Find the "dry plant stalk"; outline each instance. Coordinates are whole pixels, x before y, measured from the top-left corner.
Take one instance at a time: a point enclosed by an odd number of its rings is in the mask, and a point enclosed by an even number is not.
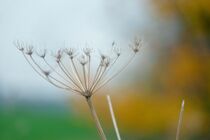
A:
[[[181,109],[180,110],[178,123],[176,135],[176,140],[179,140],[181,127],[182,122],[183,118],[184,108],[185,102],[186,101],[182,100]]]
[[[48,60],[46,56],[48,51],[44,50],[40,53],[34,53],[34,46],[26,43],[17,41],[13,44],[20,50],[26,60],[36,73],[51,84],[61,89],[63,89],[85,97],[91,113],[96,125],[99,134],[102,140],[106,140],[106,137],[101,125],[93,104],[92,101],[92,97],[97,91],[103,87],[120,73],[124,70],[133,59],[139,51],[142,46],[142,40],[136,38],[130,46],[132,52],[131,56],[125,64],[117,71],[110,76],[107,75],[113,67],[118,61],[121,55],[120,48],[117,47],[113,41],[112,45],[114,54],[113,58],[110,57],[101,53],[99,59],[99,63],[96,70],[94,72],[92,65],[93,58],[92,49],[88,48],[84,48],[78,55],[78,51],[72,48],[67,48],[62,50],[58,50],[56,54],[54,54],[56,68],[52,63],[51,64]],[[64,59],[67,59],[68,63],[63,63]]]
[[[111,99],[109,95],[107,95],[107,100],[110,112],[112,120],[114,126],[115,132],[117,136],[117,139],[120,140],[121,140],[120,134],[118,128],[114,113]]]

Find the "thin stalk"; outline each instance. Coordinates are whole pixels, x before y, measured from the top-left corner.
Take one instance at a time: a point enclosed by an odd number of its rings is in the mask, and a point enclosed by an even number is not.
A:
[[[91,60],[91,56],[88,56],[88,61],[89,61],[88,65],[88,69],[87,69],[88,71],[88,75],[87,79],[88,79],[87,85],[87,89],[89,89],[90,79],[90,68],[91,62],[90,64]]]
[[[97,128],[99,134],[101,138],[101,140],[106,140],[106,138],[105,134],[101,125],[98,117],[93,104],[91,98],[92,97],[88,97],[86,98],[88,105],[88,106],[91,112],[91,114],[93,118]]]
[[[75,80],[74,82],[74,78],[70,75],[69,75],[65,69],[67,68],[64,67],[63,69],[63,65],[59,62],[57,63],[59,67],[68,78],[73,82],[75,86],[79,88],[80,90],[84,90],[83,89],[82,85],[81,88],[76,82]]]
[[[117,137],[118,140],[121,140],[120,134],[118,128],[114,113],[112,105],[111,99],[109,95],[107,95],[107,99],[108,103],[111,116],[114,127]]]
[[[72,81],[67,80],[65,77],[58,72],[57,72],[55,68],[53,68],[53,66],[49,64],[45,58],[43,58],[43,60],[52,71],[54,72],[64,80],[70,84],[75,84],[73,83],[72,82]]]
[[[95,89],[93,90],[95,91],[91,91],[94,93],[100,89],[109,82],[115,77],[119,75],[129,64],[133,59],[134,58],[136,54],[134,53],[125,65],[117,72],[109,78],[105,80],[105,81],[98,85],[99,86]]]
[[[80,77],[75,64],[72,58],[71,60],[70,58],[71,62],[73,68],[72,69],[75,76],[78,81],[83,89],[83,91],[85,91],[84,87],[82,83],[82,81]]]
[[[92,91],[90,92],[94,91],[94,90],[97,86],[98,84],[101,80],[103,76],[106,71],[107,67],[106,66],[103,70],[102,72],[101,70],[101,72],[98,77],[98,78],[95,82],[93,86],[92,86],[90,90]]]
[[[82,65],[83,72],[84,80],[85,85],[84,83],[85,86],[85,90],[87,90],[87,85],[88,81],[87,76],[86,72],[87,74],[85,67],[85,65]]]
[[[185,103],[183,99],[180,112],[179,117],[177,129],[176,136],[176,140],[179,140],[181,127],[183,117],[184,109],[184,105]]]
[[[101,65],[101,61],[97,68],[97,70],[95,74],[94,79],[91,86],[90,87],[91,90],[93,86],[94,85],[96,80],[97,80],[99,75],[101,72],[102,66]]]

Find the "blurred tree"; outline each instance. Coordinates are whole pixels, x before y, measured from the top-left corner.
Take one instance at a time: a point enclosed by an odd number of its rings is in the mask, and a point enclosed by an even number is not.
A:
[[[171,17],[179,21],[182,30],[179,36],[179,40],[172,45],[176,47],[169,47],[165,48],[166,52],[161,59],[160,63],[156,65],[156,70],[157,70],[154,74],[156,78],[152,80],[154,80],[161,86],[165,93],[177,93],[187,96],[185,97],[194,100],[199,100],[203,108],[206,113],[206,117],[203,129],[202,139],[210,139],[209,129],[210,131],[210,125],[205,125],[210,123],[210,58],[210,6],[210,0],[189,1],[191,0],[173,0],[169,1],[165,0],[152,0],[152,4],[153,3],[158,16],[165,18],[166,17]],[[161,68],[159,67],[161,64]]]
[[[210,47],[210,19],[210,1],[208,0],[199,0],[192,1],[188,0],[182,1],[184,0],[169,0],[171,1],[165,0],[151,0],[153,5],[154,5],[155,10],[159,12],[155,13],[163,17],[171,17],[175,18],[181,23],[183,31],[180,38],[184,37],[184,39],[188,39],[189,41],[193,42],[194,46],[201,47]]]

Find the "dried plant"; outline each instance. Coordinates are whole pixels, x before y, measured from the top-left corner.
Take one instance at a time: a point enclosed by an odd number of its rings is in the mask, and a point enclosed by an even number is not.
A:
[[[133,59],[139,51],[142,46],[142,40],[136,38],[130,46],[131,50],[131,56],[128,60],[119,70],[114,73],[110,72],[113,67],[119,60],[121,56],[121,52],[120,48],[116,47],[115,41],[112,44],[114,54],[113,58],[102,53],[100,53],[99,62],[95,71],[94,71],[92,66],[93,62],[93,50],[89,48],[85,48],[81,51],[71,48],[67,48],[62,50],[58,50],[54,56],[56,67],[46,59],[47,53],[46,49],[41,52],[35,52],[33,45],[22,42],[16,41],[15,45],[21,52],[26,60],[29,64],[40,76],[51,84],[59,88],[81,95],[85,98],[87,102],[93,118],[97,127],[99,134],[102,140],[106,140],[106,137],[102,128],[100,122],[93,105],[91,98],[95,93],[109,82],[125,69],[128,65]],[[111,73],[110,77],[108,73]],[[67,60],[68,62],[64,61]]]
[[[179,140],[180,135],[181,125],[182,123],[184,110],[185,102],[186,101],[182,100],[181,108],[180,111],[179,116],[177,129],[176,136],[176,140]]]
[[[109,95],[107,95],[107,100],[110,112],[112,120],[114,127],[117,137],[118,140],[121,140],[121,138],[118,128],[114,113],[112,105],[112,103],[111,99]]]

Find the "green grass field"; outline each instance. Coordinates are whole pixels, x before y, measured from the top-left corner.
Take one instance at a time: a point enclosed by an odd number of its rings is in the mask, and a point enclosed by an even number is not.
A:
[[[91,140],[98,139],[97,131],[92,124],[80,118],[73,117],[68,111],[60,111],[60,108],[48,110],[48,108],[42,109],[44,108],[37,108],[14,106],[12,107],[1,107],[0,112],[0,140],[85,140]]]

